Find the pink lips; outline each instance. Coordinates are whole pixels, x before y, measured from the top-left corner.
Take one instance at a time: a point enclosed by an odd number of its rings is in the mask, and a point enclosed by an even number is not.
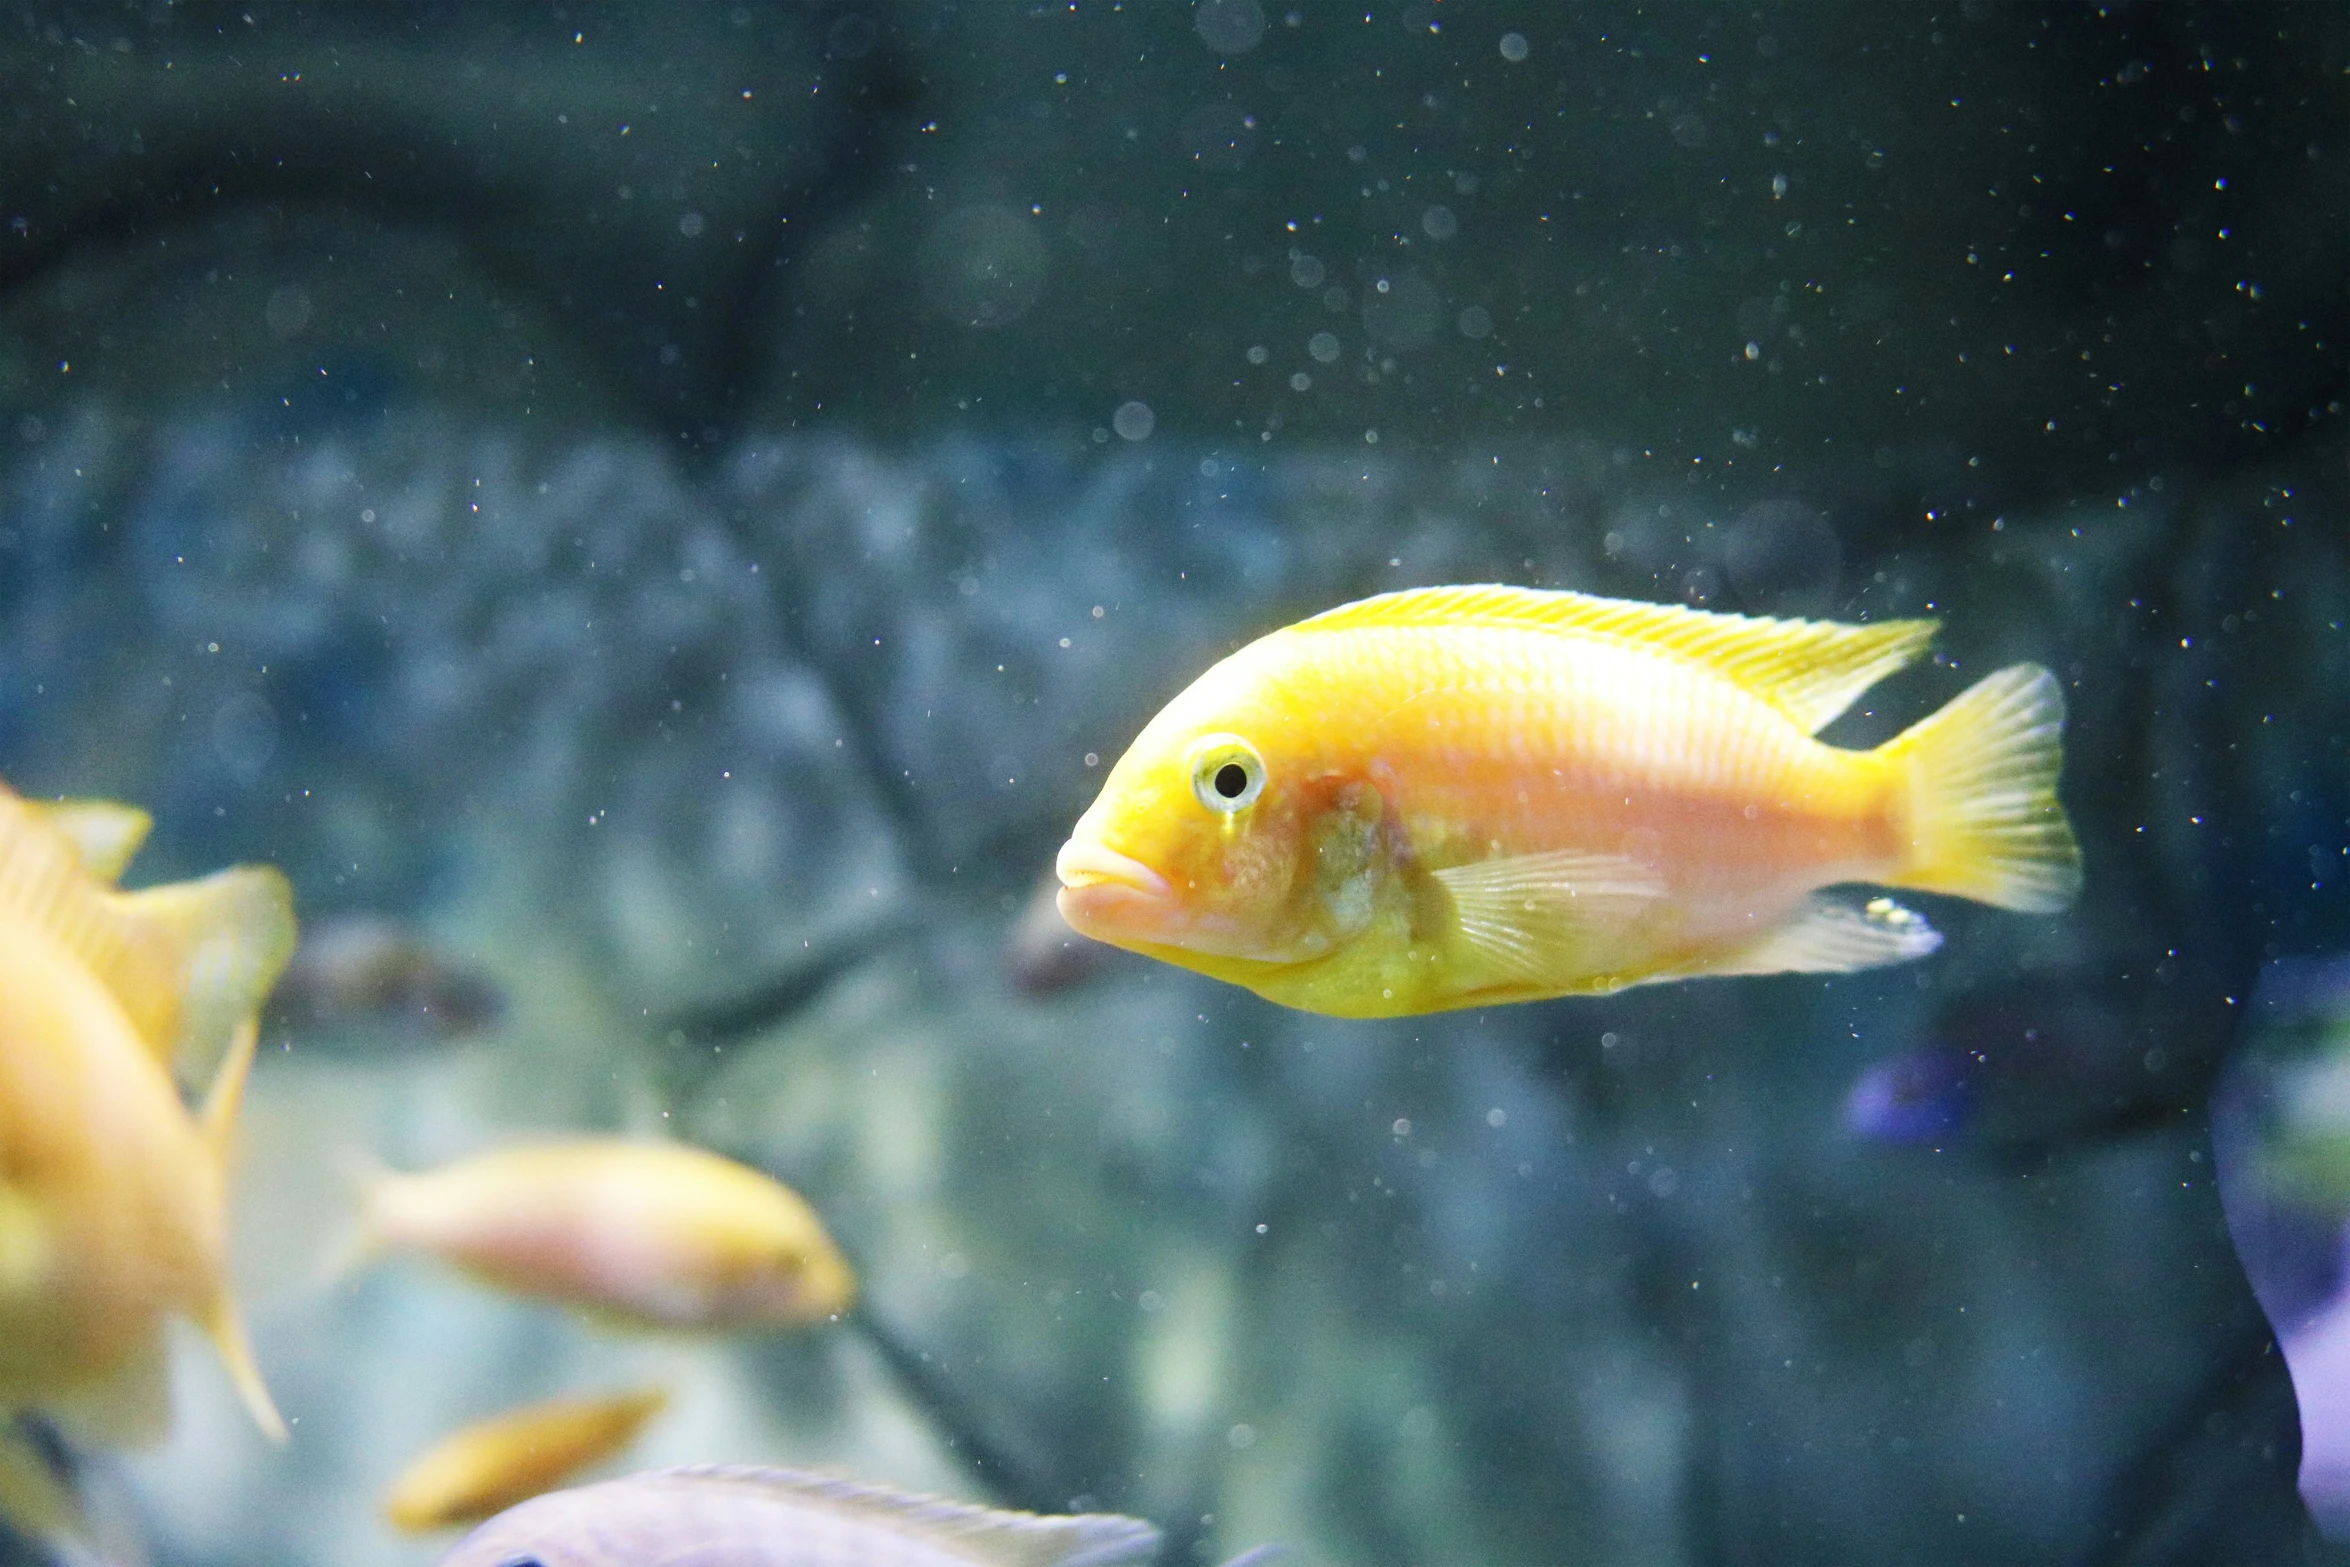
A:
[[[1119,934],[1141,934],[1163,914],[1173,891],[1166,879],[1147,865],[1092,841],[1074,838],[1063,845],[1056,859],[1055,871],[1063,885],[1055,900],[1062,916],[1078,933],[1113,941]]]

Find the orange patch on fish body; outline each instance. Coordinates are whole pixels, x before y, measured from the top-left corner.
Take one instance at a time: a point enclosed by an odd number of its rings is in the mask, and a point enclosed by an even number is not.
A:
[[[1455,587],[1394,594],[1343,607],[1255,641],[1211,669],[1156,716],[1116,765],[1060,855],[1062,913],[1080,932],[1228,980],[1295,1007],[1347,1016],[1404,1015],[1707,975],[1846,970],[1921,956],[1939,941],[1921,919],[1881,899],[1858,911],[1814,895],[1842,881],[1919,887],[2037,911],[2063,906],[2078,884],[2078,856],[2053,794],[2062,701],[2047,673],[2024,665],[1993,676],[1905,735],[1867,753],[1827,746],[1811,737],[1861,692],[1923,651],[1932,622],[1859,625],[1762,620],[1535,590]]]

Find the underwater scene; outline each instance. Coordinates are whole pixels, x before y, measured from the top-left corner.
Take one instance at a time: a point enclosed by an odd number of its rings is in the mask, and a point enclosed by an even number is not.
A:
[[[2107,0],[1574,5],[1463,0],[801,0],[683,5],[22,0],[0,16],[0,1567],[1101,1567],[2350,1563],[2350,7]]]

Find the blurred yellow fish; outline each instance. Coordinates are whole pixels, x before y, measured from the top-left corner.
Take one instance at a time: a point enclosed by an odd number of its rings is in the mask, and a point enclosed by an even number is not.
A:
[[[1840,750],[1811,738],[1870,686],[1920,656],[1936,625],[1923,619],[1860,625],[1750,618],[1560,592],[1472,585],[1396,592],[1337,608],[1256,640],[1206,672],[1155,717],[1118,762],[1058,857],[1061,914],[1081,933],[1247,987],[1281,1004],[1349,1017],[1407,1015],[1707,975],[1850,971],[1922,956],[1940,943],[1922,918],[1881,898],[1859,910],[1816,893],[1857,881],[1946,893],[2028,913],[2061,910],[2080,887],[2079,852],[2055,794],[2064,703],[2053,675],[2031,664],[2002,669],[1875,751]]]
[[[417,1457],[391,1486],[383,1499],[384,1514],[397,1529],[417,1533],[474,1523],[563,1484],[578,1473],[621,1452],[669,1401],[665,1390],[651,1389],[615,1395],[553,1399],[511,1410],[461,1427]]]
[[[662,1142],[587,1138],[494,1150],[422,1174],[378,1174],[364,1192],[360,1254],[405,1251],[435,1256],[493,1285],[641,1326],[661,1328],[744,1328],[794,1326],[830,1318],[849,1308],[856,1290],[852,1273],[812,1208],[793,1191],[756,1170],[699,1149]]]
[[[245,866],[196,881],[125,893],[111,885],[147,832],[145,813],[99,801],[36,805],[0,787],[0,1411],[42,1409],[92,1441],[133,1442],[159,1437],[169,1420],[163,1324],[174,1315],[194,1320],[214,1341],[254,1419],[274,1438],[285,1430],[253,1363],[225,1273],[227,1147],[257,1038],[256,1011],[295,944],[290,891],[275,869]],[[174,1062],[214,1069],[201,1115],[188,1111],[171,1071]]]

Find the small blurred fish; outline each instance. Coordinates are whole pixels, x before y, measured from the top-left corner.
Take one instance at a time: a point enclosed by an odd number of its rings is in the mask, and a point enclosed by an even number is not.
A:
[[[503,997],[493,981],[441,954],[413,927],[379,915],[355,913],[319,922],[306,933],[271,1000],[270,1021],[310,1030],[389,1024],[444,1038],[479,1032],[493,1025],[503,1011]]]
[[[42,1409],[82,1440],[128,1444],[158,1438],[170,1421],[165,1319],[183,1315],[208,1333],[257,1423],[274,1438],[285,1430],[254,1365],[225,1272],[228,1146],[257,1039],[257,1010],[295,943],[290,890],[276,870],[255,866],[126,894],[112,885],[148,830],[145,813],[104,802],[29,803],[0,786],[0,1411]],[[171,1070],[175,1062],[213,1072],[201,1113],[189,1113]]]
[[[813,1209],[799,1195],[759,1171],[696,1148],[654,1141],[585,1138],[489,1151],[421,1174],[376,1174],[366,1181],[357,1250],[360,1259],[394,1251],[432,1255],[490,1284],[635,1326],[683,1329],[774,1329],[822,1321],[846,1311],[856,1295],[853,1274]]]
[[[1857,1079],[1844,1104],[1844,1122],[1848,1131],[1863,1140],[1902,1145],[1930,1142],[1952,1137],[1965,1128],[1973,1113],[1976,1096],[1975,1074],[1981,1063],[1973,1053],[1956,1049],[1926,1046],[1871,1064]]]
[[[1149,1562],[1160,1548],[1160,1531],[1142,1520],[1111,1514],[1046,1515],[1001,1511],[851,1480],[787,1470],[746,1467],[697,1467],[655,1471],[535,1498],[482,1525],[442,1558],[441,1567],[500,1567],[531,1560],[548,1567],[636,1567],[647,1562],[690,1562],[702,1567],[1103,1567]]]
[[[1936,625],[1923,619],[1856,625],[1743,617],[1564,593],[1483,585],[1402,591],[1343,606],[1256,640],[1211,668],[1156,716],[1115,766],[1058,857],[1060,911],[1079,932],[1253,989],[1275,1002],[1346,1017],[1406,1015],[1712,975],[1850,971],[1922,957],[1941,940],[1921,918],[1881,897],[1859,910],[1816,894],[1836,883],[1869,882],[1959,896],[2026,913],[2059,911],[2078,893],[2080,855],[2056,795],[2064,701],[2054,676],[2032,664],[1999,670],[1875,751],[1836,749],[1811,738],[1868,688],[1921,655]]]
[[[1007,974],[1021,991],[1034,995],[1050,995],[1076,986],[1097,971],[1110,950],[1103,944],[1073,931],[1058,909],[1059,877],[1049,871],[1035,887],[1005,942],[1002,954]]]
[[[438,1442],[414,1460],[391,1485],[382,1502],[386,1518],[401,1531],[418,1533],[476,1523],[566,1482],[581,1471],[619,1454],[669,1402],[665,1390],[649,1389],[614,1395],[553,1399],[518,1408],[468,1424]]]

